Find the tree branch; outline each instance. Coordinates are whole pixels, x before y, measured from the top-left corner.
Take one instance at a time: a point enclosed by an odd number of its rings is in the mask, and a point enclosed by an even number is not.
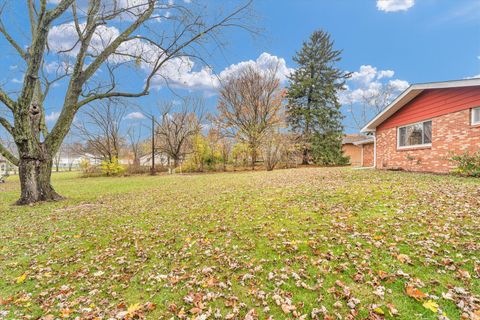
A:
[[[2,23],[0,23],[0,33],[2,33],[5,38],[19,54],[24,60],[27,60],[27,55],[25,51],[22,48],[10,35],[6,30]]]
[[[45,21],[47,25],[57,18],[62,14],[73,4],[75,0],[62,0],[55,8],[51,10],[46,13],[46,21]]]
[[[10,162],[16,166],[20,165],[19,164],[19,160],[6,148],[0,143],[0,154],[4,157]]]
[[[46,0],[42,0],[40,6],[40,11],[35,35],[32,40],[32,44],[29,50],[29,55],[28,66],[25,74],[23,86],[18,100],[21,107],[24,108],[28,108],[32,99],[34,93],[35,83],[38,79],[39,70],[42,64],[46,45],[47,45],[48,29],[51,22],[65,12],[74,1],[75,0],[62,0],[57,7],[49,11],[46,11]]]
[[[15,103],[1,88],[0,90],[0,101],[4,103],[11,111],[14,111],[15,107]]]
[[[83,80],[84,82],[90,78],[110,55],[114,54],[116,50],[122,43],[126,41],[131,34],[150,17],[154,10],[155,6],[155,0],[149,0],[149,6],[147,10],[133,23],[126,29],[100,53],[97,57],[86,69],[83,74],[84,78]]]
[[[13,134],[13,127],[8,120],[2,117],[0,117],[0,123],[12,136]]]
[[[28,10],[29,13],[30,27],[32,38],[35,33],[35,5],[33,1],[34,0],[27,0]]]

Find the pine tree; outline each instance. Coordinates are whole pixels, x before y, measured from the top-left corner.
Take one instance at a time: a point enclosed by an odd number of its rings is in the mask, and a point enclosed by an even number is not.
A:
[[[317,163],[326,165],[341,164],[345,162],[341,149],[341,142],[343,131],[343,127],[341,122],[343,118],[337,96],[338,92],[343,89],[346,80],[350,75],[336,67],[336,63],[340,61],[342,50],[334,50],[334,43],[327,32],[321,30],[313,32],[308,42],[304,42],[302,48],[293,58],[298,67],[289,78],[289,85],[287,93],[287,121],[291,130],[300,135],[303,155],[302,163],[307,164],[312,160]]]

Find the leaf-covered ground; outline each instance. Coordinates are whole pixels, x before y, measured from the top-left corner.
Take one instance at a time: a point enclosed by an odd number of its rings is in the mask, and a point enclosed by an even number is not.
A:
[[[18,195],[18,183],[12,179],[0,187],[0,318],[14,319],[31,318],[125,319],[134,318],[163,319],[414,319],[480,319],[480,180],[442,176],[361,170],[308,168],[266,172],[173,176],[81,179],[72,174],[57,174],[53,185],[69,200],[28,207],[11,206]]]

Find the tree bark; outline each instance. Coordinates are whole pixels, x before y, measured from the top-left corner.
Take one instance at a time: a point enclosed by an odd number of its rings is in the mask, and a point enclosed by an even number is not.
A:
[[[257,152],[256,147],[254,148],[252,148],[251,161],[251,163],[252,171],[256,170],[255,169],[255,165],[257,158]]]
[[[303,150],[302,159],[302,165],[308,165],[309,163],[309,153],[307,147],[308,146],[304,146]]]
[[[40,138],[42,111],[37,103],[32,103],[28,109],[28,116],[20,119],[17,124],[19,129],[14,136],[16,142],[19,155],[19,161],[18,165],[21,190],[21,194],[20,199],[15,203],[18,205],[27,205],[42,201],[55,201],[63,199],[60,195],[56,193],[50,183],[53,165],[53,155],[57,154],[46,148],[45,143],[40,143]]]
[[[19,173],[21,188],[21,196],[16,205],[26,205],[42,201],[57,201],[63,199],[53,188],[50,182],[52,167],[52,160],[47,158],[39,159],[21,158],[18,168],[19,168]]]

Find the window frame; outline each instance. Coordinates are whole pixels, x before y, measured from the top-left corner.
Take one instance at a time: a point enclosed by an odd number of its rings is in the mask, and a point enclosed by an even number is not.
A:
[[[480,125],[480,106],[478,107],[473,107],[471,110],[471,125],[473,126]],[[479,112],[479,118],[476,122],[474,116],[475,112],[479,111],[477,112]]]
[[[400,131],[401,129],[420,124],[422,124],[422,142],[424,139],[424,134],[423,130],[424,126],[424,123],[429,122],[431,122],[431,130],[433,134],[433,121],[430,119],[426,119],[428,120],[424,120],[417,122],[408,124],[397,127],[397,149],[401,150],[404,149],[426,148],[430,148],[432,146],[432,142],[413,145],[403,146],[400,145]],[[430,140],[432,140],[432,136],[431,135]]]

